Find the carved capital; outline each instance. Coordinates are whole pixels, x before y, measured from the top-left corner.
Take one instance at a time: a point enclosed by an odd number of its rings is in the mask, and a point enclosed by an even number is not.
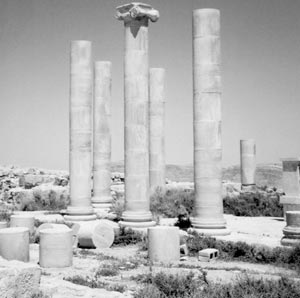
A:
[[[117,12],[116,17],[119,20],[128,21],[137,19],[146,18],[150,19],[152,22],[156,22],[159,18],[159,14],[158,10],[153,9],[150,5],[142,3],[134,2],[120,6],[116,8]]]

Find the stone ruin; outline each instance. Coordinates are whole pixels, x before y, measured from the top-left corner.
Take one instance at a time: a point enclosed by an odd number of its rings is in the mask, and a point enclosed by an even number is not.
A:
[[[112,66],[111,61],[96,61],[93,69],[92,54],[92,42],[84,40],[76,40],[71,42],[70,91],[70,150],[69,154],[70,192],[70,203],[60,224],[50,223],[39,230],[39,263],[40,267],[65,267],[72,266],[73,247],[79,245],[88,248],[111,246],[120,227],[139,229],[148,229],[148,247],[150,260],[154,262],[178,261],[180,257],[180,236],[178,227],[169,227],[157,226],[150,211],[149,190],[165,186],[164,110],[165,94],[165,70],[161,68],[149,68],[148,38],[149,20],[156,23],[160,13],[147,4],[132,3],[117,7],[117,19],[123,21],[125,30],[124,76],[125,130],[124,158],[125,162],[125,177],[117,174],[112,178],[121,182],[125,180],[125,210],[122,215],[122,221],[118,224],[96,218],[108,213],[112,203],[112,199],[110,187],[112,174],[110,170],[111,156],[110,106],[111,102]],[[215,9],[198,9],[193,12],[193,100],[195,213],[192,222],[193,229],[200,234],[211,236],[231,234],[223,215],[222,192],[221,92],[220,23],[220,12]],[[289,245],[300,241],[300,212],[289,211],[300,207],[299,165],[300,159],[283,159],[283,178],[285,194],[281,200],[286,212],[287,226],[283,231],[282,245]],[[9,229],[4,222],[0,232],[0,255],[7,260],[29,262],[29,239],[34,230],[34,215],[17,214],[12,216]],[[244,188],[255,187],[255,140],[241,140],[241,183]],[[39,267],[34,265],[34,273],[30,279],[37,285],[40,274]],[[211,251],[204,251],[200,258],[215,258],[217,253],[210,257]],[[31,182],[28,175],[22,183],[25,185]],[[60,183],[66,185],[68,180]],[[91,184],[93,191],[91,196]]]

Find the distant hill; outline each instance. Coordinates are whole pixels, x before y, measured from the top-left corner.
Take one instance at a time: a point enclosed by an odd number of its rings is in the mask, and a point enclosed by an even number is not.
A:
[[[282,182],[281,184],[282,174],[282,168],[280,164],[257,164],[256,178],[257,184],[261,186],[274,186],[278,188],[282,188]],[[189,182],[193,181],[193,165],[166,165],[166,177],[172,181]],[[240,182],[240,168],[237,164],[236,166],[232,166],[223,168],[223,180],[235,182]],[[124,166],[123,162],[112,162],[112,172],[124,172]]]

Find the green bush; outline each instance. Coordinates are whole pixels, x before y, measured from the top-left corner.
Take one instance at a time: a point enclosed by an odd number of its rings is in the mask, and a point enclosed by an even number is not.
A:
[[[153,292],[155,296],[147,296],[150,297],[170,297],[177,298],[189,297],[197,292],[200,289],[198,288],[204,284],[204,280],[197,276],[192,272],[187,273],[189,274],[174,275],[160,272],[155,275],[147,274],[143,277],[141,275],[137,277],[138,281],[144,283],[151,284],[157,289]],[[147,297],[146,294],[153,294],[148,291],[152,289],[147,286],[146,291],[142,289],[135,294],[134,298],[143,297]]]
[[[220,254],[220,258],[226,260],[236,260],[254,263],[268,264],[272,264],[280,266],[284,266],[289,268],[294,269],[300,272],[300,245],[293,248],[277,247],[273,249],[265,246],[261,246],[251,245],[241,241],[237,242],[217,240],[211,237],[204,237],[196,233],[192,233],[191,237],[187,238],[187,244],[189,251],[190,255],[197,255],[200,250],[208,248],[214,248],[218,249]]]
[[[103,276],[114,276],[118,275],[119,271],[119,270],[118,266],[114,263],[110,264],[104,264],[99,268],[98,269],[95,273],[95,277],[97,278]]]
[[[300,297],[300,288],[298,284],[285,278],[277,280],[257,279],[251,278],[247,276],[239,279],[233,283],[225,284],[212,284],[205,282],[203,276],[202,278],[196,277],[191,273],[185,276],[183,275],[171,275],[163,273],[159,273],[155,275],[147,274],[142,278],[140,275],[137,280],[146,284],[134,294],[134,298],[165,298],[167,297],[178,298],[239,298],[243,297],[248,298],[293,298]]]
[[[151,195],[150,200],[150,208],[153,214],[157,214],[162,215],[168,217],[176,217],[179,215],[181,207],[184,207],[189,214],[191,214],[193,209],[194,199],[194,191],[173,189],[171,190],[164,190],[158,187],[155,192]]]
[[[257,192],[255,193],[241,193],[238,197],[234,198],[226,197],[223,199],[224,213],[227,214],[232,214],[238,216],[264,216],[283,217],[283,209],[279,202],[280,197],[278,193],[267,193]]]
[[[249,298],[295,298],[300,297],[300,287],[295,283],[284,278],[277,280],[266,280],[262,279],[258,280],[247,277],[246,278],[240,279],[237,282],[229,284],[216,284],[207,286],[201,291],[197,293],[190,298],[238,298],[242,297]]]
[[[147,240],[145,240],[146,236],[141,233],[131,230],[133,229],[121,228],[120,231],[119,235],[118,235],[115,237],[113,245],[116,246],[125,246],[130,244],[134,244],[141,243]]]
[[[271,193],[263,192],[261,188],[256,192],[252,193],[250,192],[242,193],[237,197],[232,198],[228,196],[223,199],[224,214],[232,214],[238,216],[264,216],[283,217],[283,209],[279,202],[280,197],[278,193],[274,192]],[[188,214],[192,214],[194,205],[194,199],[195,193],[191,190],[177,189],[165,190],[161,188],[157,188],[150,198],[150,208],[154,215],[161,215],[167,217],[176,217],[181,213],[180,208],[185,208]]]
[[[65,280],[74,283],[74,284],[86,286],[92,288],[103,288],[109,291],[118,291],[122,293],[127,290],[125,285],[121,285],[116,283],[112,284],[107,283],[100,280],[99,279],[100,276],[96,274],[95,276],[91,277],[87,276],[85,277],[78,275],[76,275],[72,277],[67,277],[63,279]]]

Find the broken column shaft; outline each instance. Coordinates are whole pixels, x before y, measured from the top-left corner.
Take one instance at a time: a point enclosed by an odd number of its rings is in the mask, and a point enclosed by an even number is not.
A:
[[[150,86],[149,90],[150,92],[149,119],[150,145],[149,143],[150,154],[149,158],[150,174],[150,188],[154,189],[157,187],[165,187],[165,140],[164,136],[165,112],[165,70],[162,68],[150,68]]]
[[[96,218],[91,203],[91,159],[92,155],[91,151],[92,135],[92,77],[91,54],[91,41],[78,40],[80,41],[72,41],[71,46],[71,69],[70,92],[70,153],[69,158],[70,180],[70,205],[67,209],[67,214],[64,219],[71,221],[91,220]]]
[[[194,171],[195,193],[195,209],[192,224],[196,231],[208,235],[227,235],[229,232],[226,228],[226,223],[223,214],[222,187],[222,166],[221,123],[221,82],[220,65],[221,61],[220,56],[220,14],[218,10],[214,9],[201,9],[193,11],[193,68],[194,90],[193,95],[194,109]]]
[[[105,61],[99,61],[95,63],[95,73],[94,102],[94,123],[93,148],[94,146],[93,155],[93,191],[92,204],[96,212],[99,211],[108,211],[111,206],[112,200],[110,187],[111,185],[111,172],[110,168],[111,164],[111,138],[110,123],[111,89],[111,62]]]
[[[255,184],[256,161],[256,148],[255,141],[251,139],[247,139],[249,140],[240,140],[240,152],[241,174],[241,182],[242,186],[254,186]]]
[[[148,92],[149,84],[148,39],[148,26],[149,18],[153,21],[158,20],[158,12],[148,5],[137,3],[132,3],[117,7],[117,18],[124,21],[125,29],[125,60],[124,62],[125,114],[125,210],[122,215],[122,220],[121,225],[136,228],[148,227],[156,224],[152,220],[152,215],[150,211],[149,188],[149,116],[148,112],[149,108],[149,96]]]

